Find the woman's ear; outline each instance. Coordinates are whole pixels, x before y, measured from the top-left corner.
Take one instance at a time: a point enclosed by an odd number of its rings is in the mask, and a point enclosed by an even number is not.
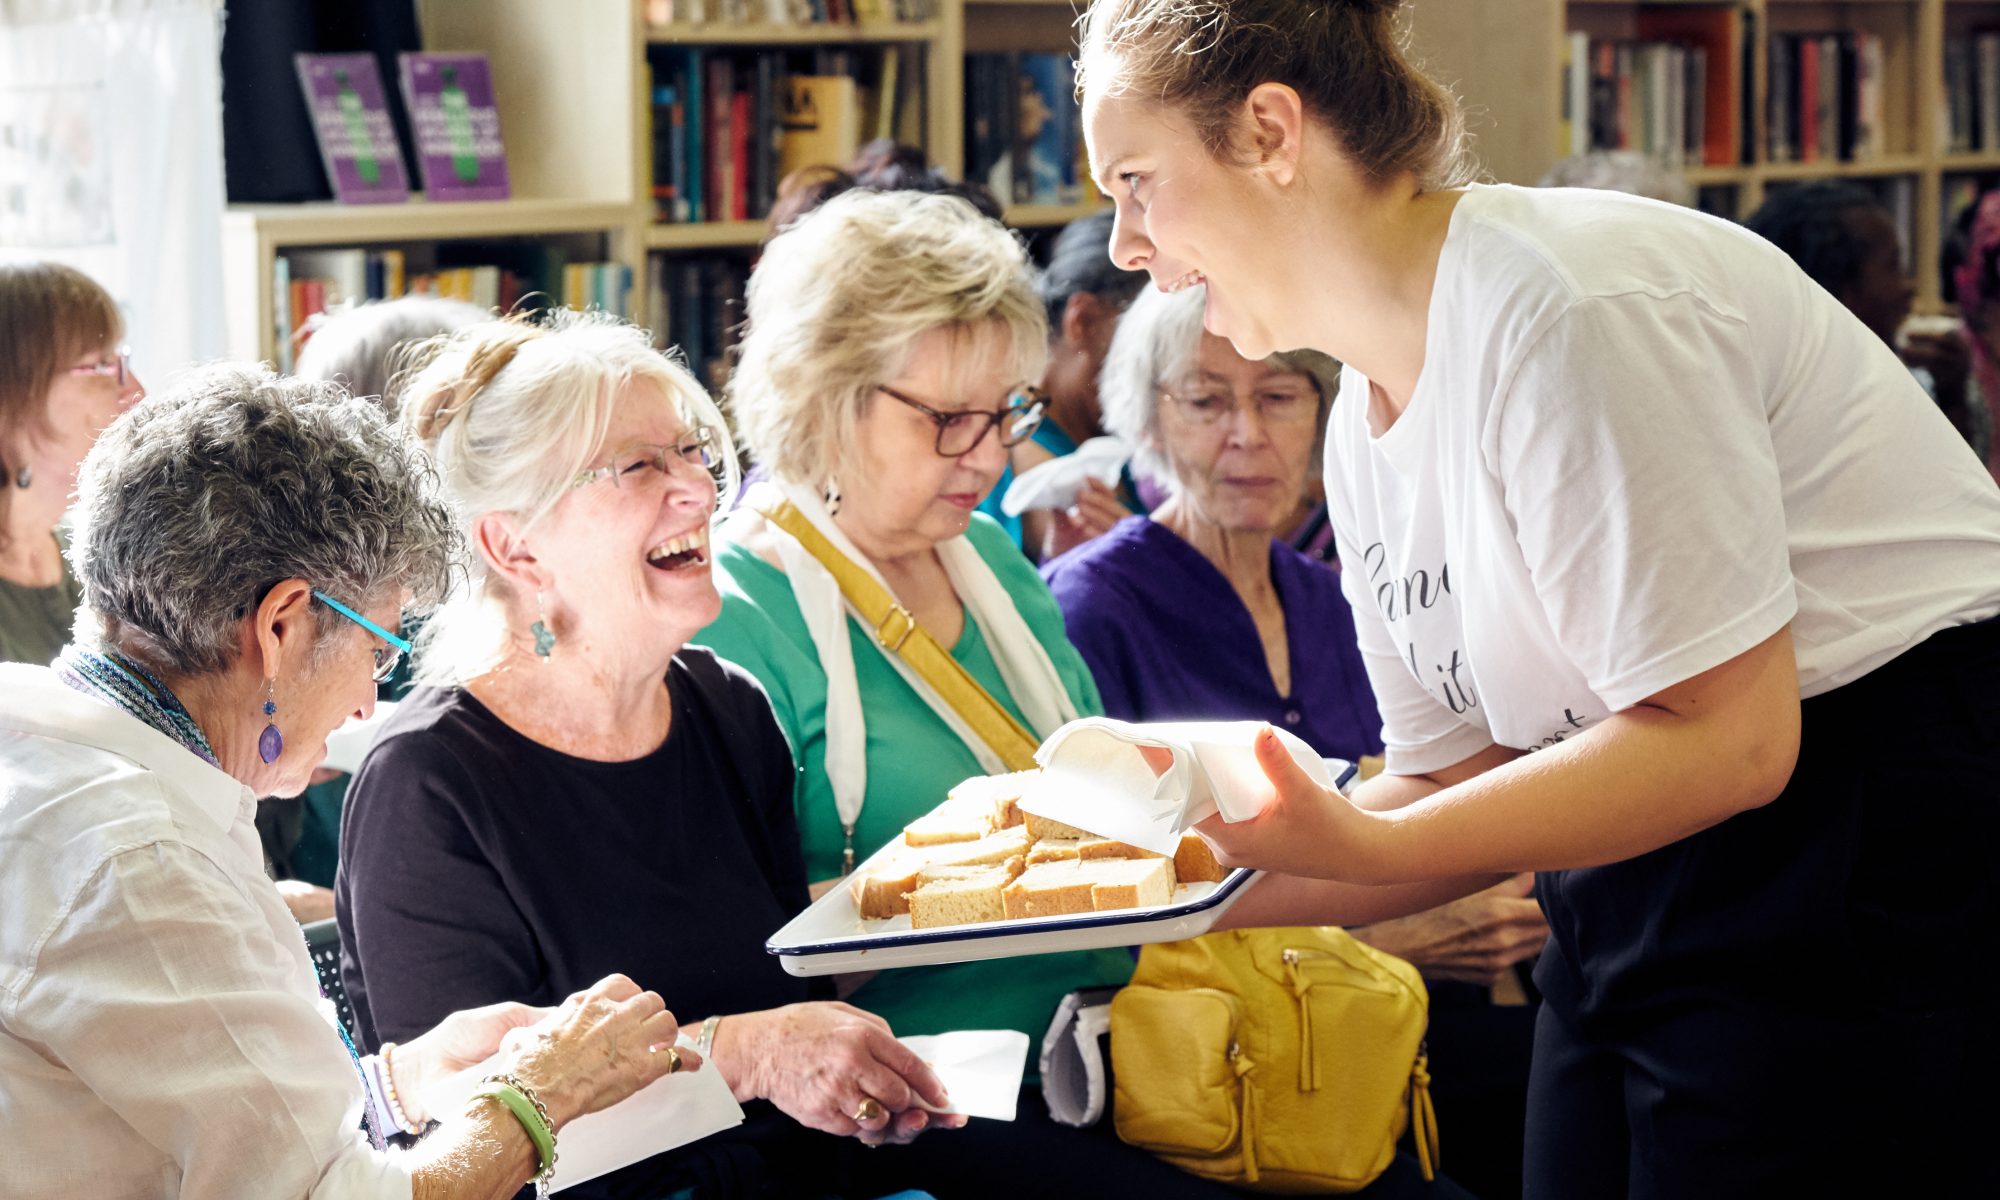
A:
[[[316,623],[311,608],[313,596],[310,583],[304,579],[294,578],[281,581],[269,590],[250,615],[248,639],[251,644],[244,647],[246,660],[256,664],[261,679],[274,680],[301,669],[316,634]]]
[[[1254,153],[1257,166],[1269,173],[1280,186],[1288,185],[1296,175],[1303,150],[1305,119],[1303,103],[1297,92],[1286,84],[1267,82],[1254,87],[1245,100],[1243,113],[1250,150]]]
[[[472,526],[472,542],[489,570],[525,595],[545,591],[550,584],[546,571],[537,560],[517,519],[511,513],[487,512],[475,519]]]

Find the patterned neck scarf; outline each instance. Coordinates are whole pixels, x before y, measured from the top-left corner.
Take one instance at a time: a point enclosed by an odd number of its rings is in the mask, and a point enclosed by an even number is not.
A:
[[[54,665],[59,678],[71,688],[130,714],[173,740],[219,770],[220,764],[204,732],[170,689],[147,668],[115,650],[93,651],[65,645]]]

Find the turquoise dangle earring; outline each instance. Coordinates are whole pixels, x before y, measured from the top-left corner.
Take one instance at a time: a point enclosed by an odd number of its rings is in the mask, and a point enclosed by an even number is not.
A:
[[[275,722],[276,707],[274,696],[275,680],[267,680],[267,697],[261,709],[268,721],[258,740],[258,750],[261,760],[267,764],[275,763],[282,753],[284,740]]]
[[[537,592],[538,619],[531,625],[531,634],[534,640],[534,653],[545,662],[549,659],[556,644],[556,637],[547,625],[544,593]]]

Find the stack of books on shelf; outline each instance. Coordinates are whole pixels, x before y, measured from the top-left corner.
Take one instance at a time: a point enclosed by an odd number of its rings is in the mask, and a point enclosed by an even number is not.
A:
[[[1983,31],[1964,37],[1947,38],[1944,47],[1945,126],[1943,131],[1944,149],[1947,153],[2000,152],[2000,31]]]
[[[804,166],[847,164],[863,141],[880,137],[915,143],[922,141],[926,59],[921,51],[892,45],[870,52],[840,48],[730,51],[701,48],[662,48],[652,55],[651,127],[653,216],[660,223],[765,219],[769,214],[782,179]]]
[[[1085,198],[1082,181],[1088,178],[1071,59],[1063,54],[1005,53],[966,55],[966,117],[967,179],[985,183],[1003,204],[1077,205]]]
[[[1770,162],[1860,162],[1880,157],[1887,151],[1884,106],[1886,59],[1883,38],[1867,32],[1773,35],[1770,40],[1766,154]]]
[[[933,20],[938,14],[937,0],[648,0],[645,17],[650,25],[879,25],[899,22],[912,23]]]
[[[395,248],[375,249],[353,248],[286,251],[275,259],[273,285],[273,333],[278,352],[277,370],[288,372],[313,330],[313,317],[370,301],[425,294],[460,300],[504,314],[524,304],[535,307],[559,302],[578,309],[597,308],[627,316],[632,312],[631,268],[616,262],[568,263],[558,248],[538,245],[488,246],[453,251],[442,247],[413,268],[410,252]]]
[[[1570,33],[1564,48],[1561,146],[1567,155],[1609,150],[1631,150],[1646,153],[1677,169],[1692,166],[1730,166],[1745,161],[1747,51],[1748,14],[1738,8],[1645,9],[1638,14],[1639,40],[1594,39],[1581,30]]]
[[[719,394],[726,382],[728,364],[744,314],[744,298],[751,266],[747,258],[728,255],[653,255],[649,258],[647,276],[647,307],[655,345],[664,350],[679,349],[688,368],[707,389]]]

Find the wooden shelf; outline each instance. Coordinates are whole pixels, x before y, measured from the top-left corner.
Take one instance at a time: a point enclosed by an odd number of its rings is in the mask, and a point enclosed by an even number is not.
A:
[[[1105,206],[1103,202],[1085,202],[1073,205],[1028,204],[1006,206],[1003,213],[1003,219],[1006,224],[1018,227],[1046,227],[1060,225],[1088,216]]]
[[[1967,172],[2000,170],[2000,152],[1989,151],[1946,155],[1940,160],[1940,168],[1945,172]]]
[[[1002,7],[1063,7],[1078,12],[1088,0],[963,0],[967,7],[995,8]]]
[[[1755,171],[1754,167],[1741,165],[1729,166],[1717,166],[1699,165],[1685,168],[1679,172],[1690,186],[1697,187],[1742,184],[1748,182]]]
[[[646,227],[644,239],[646,248],[656,250],[691,250],[754,247],[764,240],[770,230],[766,221],[720,221],[653,225]]]
[[[1919,173],[1929,165],[1922,156],[1900,155],[1855,162],[1798,162],[1765,164],[1760,169],[1765,179],[1786,181],[1830,178],[1865,178]]]
[[[941,37],[942,22],[935,20],[919,22],[893,22],[853,25],[837,24],[814,24],[792,25],[715,23],[648,26],[646,32],[648,43],[659,44],[745,46],[796,45],[844,45],[866,43],[931,42]]]
[[[343,245],[519,236],[613,230],[627,225],[634,211],[630,202],[523,199],[483,202],[431,202],[416,197],[404,204],[352,205],[326,202],[291,205],[232,205],[225,211],[225,229],[252,233],[276,247],[330,244]]]

